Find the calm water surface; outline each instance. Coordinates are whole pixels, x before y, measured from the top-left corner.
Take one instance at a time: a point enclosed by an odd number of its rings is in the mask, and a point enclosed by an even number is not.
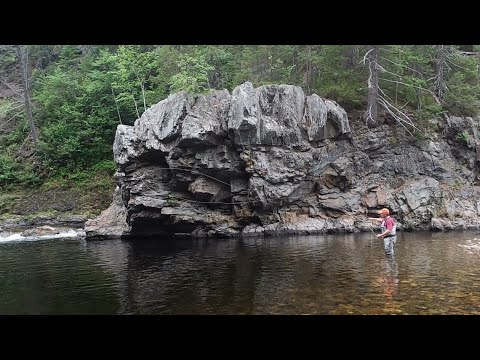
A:
[[[251,239],[174,241],[163,239],[126,241],[116,240],[89,242],[77,239],[62,239],[0,242],[0,314],[480,314],[480,232],[431,233],[399,233],[394,259],[386,258],[380,241],[369,234],[290,236]]]

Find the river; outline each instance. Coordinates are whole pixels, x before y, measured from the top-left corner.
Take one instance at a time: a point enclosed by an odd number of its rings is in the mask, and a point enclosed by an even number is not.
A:
[[[425,232],[399,232],[394,258],[386,257],[382,248],[382,242],[370,233],[338,235],[281,236],[262,238],[211,240],[189,240],[149,239],[91,241],[75,238],[0,241],[0,314],[321,314],[480,314],[480,232],[460,232],[438,233]]]

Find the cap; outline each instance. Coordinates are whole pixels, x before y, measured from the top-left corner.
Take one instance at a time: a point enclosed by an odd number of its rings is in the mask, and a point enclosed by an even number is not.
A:
[[[390,212],[387,208],[384,208],[378,211],[378,213],[382,215],[382,214],[386,216],[389,216]]]

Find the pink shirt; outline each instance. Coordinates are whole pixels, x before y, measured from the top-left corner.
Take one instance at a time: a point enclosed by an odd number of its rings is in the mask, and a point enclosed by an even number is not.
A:
[[[393,231],[395,223],[393,219],[389,216],[384,219],[384,225],[388,230]]]

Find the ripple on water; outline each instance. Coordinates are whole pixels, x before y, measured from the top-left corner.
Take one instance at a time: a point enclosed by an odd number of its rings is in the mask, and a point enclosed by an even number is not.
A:
[[[90,242],[75,238],[67,238],[36,241],[5,241],[0,244],[0,314],[82,314],[86,313],[121,314],[423,314],[480,314],[480,262],[461,245],[472,245],[473,236],[467,232],[450,234],[403,233],[398,236],[395,259],[386,259],[381,246],[372,246],[372,241],[362,233],[349,236],[303,236],[273,237],[266,239],[199,240],[171,242],[165,239],[124,241],[118,240]]]

